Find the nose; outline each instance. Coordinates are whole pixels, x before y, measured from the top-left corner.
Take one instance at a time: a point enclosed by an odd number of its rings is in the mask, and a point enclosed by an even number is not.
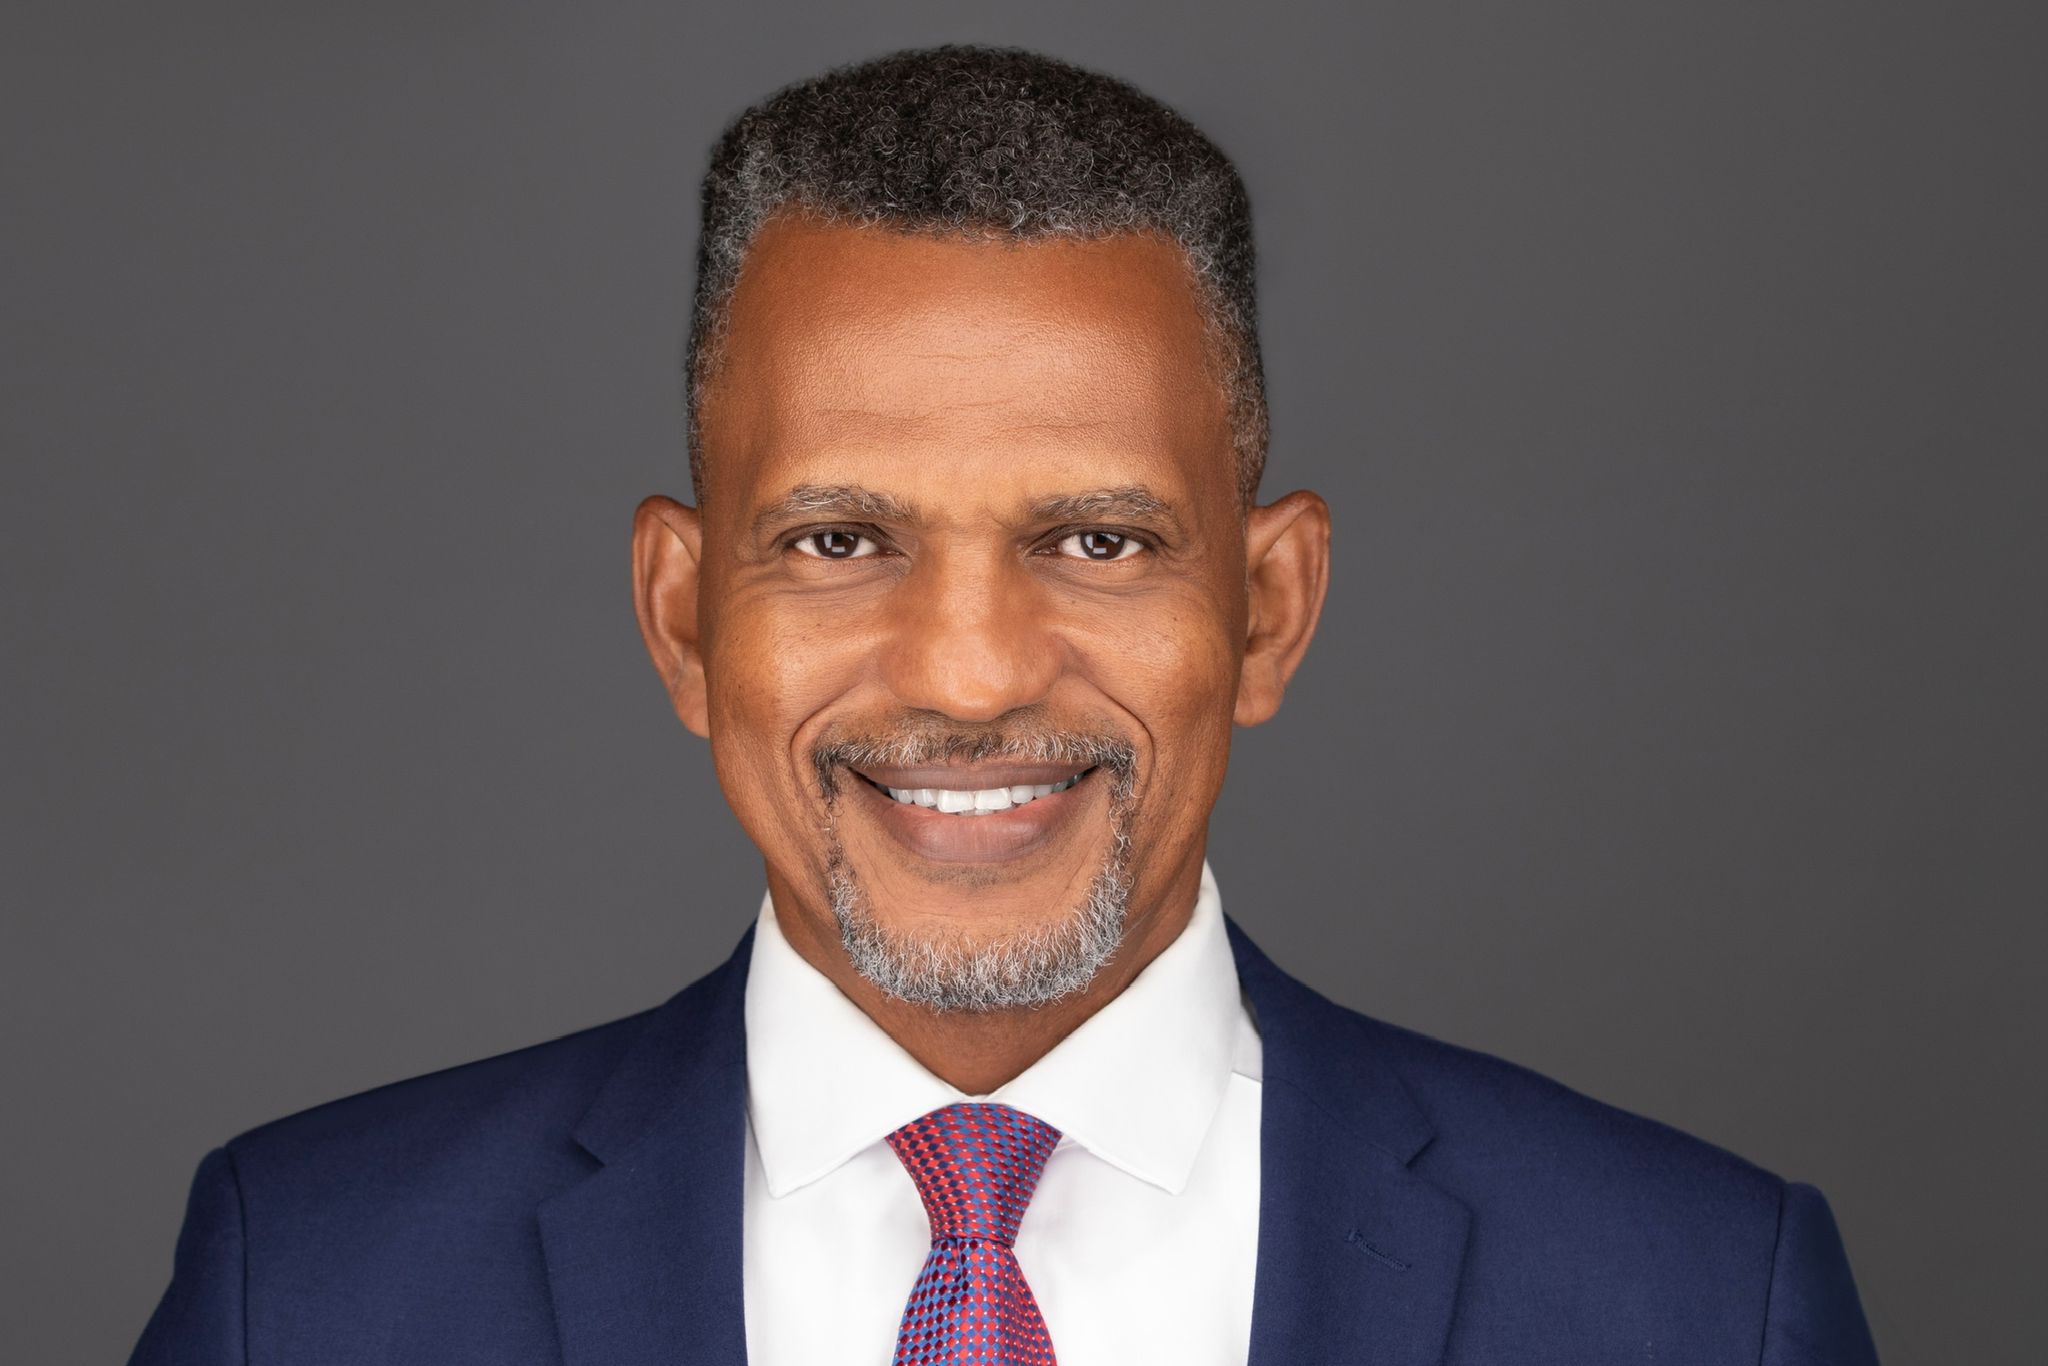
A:
[[[1043,701],[1061,670],[1059,648],[1046,595],[1022,566],[998,562],[969,563],[963,555],[932,556],[916,566],[891,594],[891,623],[883,658],[883,675],[894,696],[904,705],[968,722],[989,722],[1017,708]]]

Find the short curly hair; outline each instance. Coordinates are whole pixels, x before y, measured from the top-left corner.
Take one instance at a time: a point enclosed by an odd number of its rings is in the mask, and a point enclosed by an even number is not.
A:
[[[898,53],[838,69],[784,89],[742,114],[717,142],[703,183],[702,226],[685,376],[692,484],[701,503],[705,488],[698,400],[716,367],[730,303],[749,245],[771,217],[792,209],[830,221],[916,232],[1088,239],[1130,232],[1155,234],[1176,244],[1187,261],[1218,355],[1232,429],[1239,497],[1248,507],[1262,475],[1269,429],[1256,321],[1254,252],[1248,194],[1230,160],[1186,118],[1123,81],[1023,50],[951,45]]]

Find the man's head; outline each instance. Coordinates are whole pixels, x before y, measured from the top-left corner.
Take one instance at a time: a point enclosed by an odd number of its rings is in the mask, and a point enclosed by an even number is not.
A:
[[[777,909],[793,943],[837,979],[938,1009],[1001,1010],[1086,991],[1107,961],[1146,962],[1185,920],[1233,725],[1269,717],[1313,630],[1327,567],[1327,512],[1312,494],[1250,507],[1266,440],[1252,321],[1250,239],[1242,188],[1226,160],[1188,124],[1130,87],[1028,54],[944,49],[900,55],[794,87],[744,116],[722,142],[707,180],[705,239],[691,352],[692,458],[700,508],[649,498],[635,523],[636,602],[649,648],[686,726],[710,738],[721,786],[766,860]]]
[[[698,419],[702,391],[719,366],[730,301],[754,238],[765,224],[794,210],[828,221],[996,241],[1084,240],[1141,232],[1170,241],[1185,258],[1214,348],[1212,359],[1229,400],[1241,495],[1249,506],[1266,460],[1267,417],[1256,321],[1254,254],[1249,201],[1242,180],[1224,154],[1189,121],[1127,83],[1040,55],[1016,50],[944,47],[896,54],[793,85],[740,116],[717,144],[703,186],[703,221],[686,368],[693,485],[701,503],[706,469]]]

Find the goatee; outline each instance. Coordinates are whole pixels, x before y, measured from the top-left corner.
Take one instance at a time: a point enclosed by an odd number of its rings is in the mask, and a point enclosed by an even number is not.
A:
[[[811,754],[828,810],[835,810],[840,773],[866,766],[907,766],[954,762],[1072,763],[1077,770],[1098,769],[1109,786],[1110,844],[1081,901],[1053,923],[997,938],[946,930],[909,933],[883,926],[845,855],[835,824],[828,828],[827,896],[851,964],[867,980],[893,998],[939,1011],[989,1012],[1042,1006],[1084,989],[1122,943],[1132,885],[1130,867],[1135,748],[1121,736],[1042,730],[1023,735],[949,729],[912,730],[885,737],[837,737],[821,742]]]

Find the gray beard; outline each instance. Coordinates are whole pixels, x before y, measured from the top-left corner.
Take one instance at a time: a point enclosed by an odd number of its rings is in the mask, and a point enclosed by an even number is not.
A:
[[[1084,989],[1123,941],[1131,883],[1127,870],[1129,841],[1125,831],[1117,829],[1110,854],[1095,875],[1084,899],[1056,924],[992,940],[940,933],[913,936],[887,930],[876,920],[866,894],[837,850],[828,870],[827,889],[843,945],[855,970],[889,996],[938,1011],[988,1012],[1042,1006]]]
[[[1122,943],[1132,885],[1130,873],[1134,753],[1121,737],[1044,733],[1019,736],[924,729],[893,737],[834,740],[821,745],[813,757],[828,808],[836,806],[840,769],[866,762],[918,763],[944,758],[1062,760],[1102,767],[1101,780],[1109,782],[1110,846],[1082,901],[1054,924],[990,940],[943,930],[913,935],[887,929],[875,916],[870,900],[847,861],[835,827],[830,829],[825,889],[849,960],[859,974],[891,997],[938,1011],[988,1012],[1042,1006],[1084,989]]]

